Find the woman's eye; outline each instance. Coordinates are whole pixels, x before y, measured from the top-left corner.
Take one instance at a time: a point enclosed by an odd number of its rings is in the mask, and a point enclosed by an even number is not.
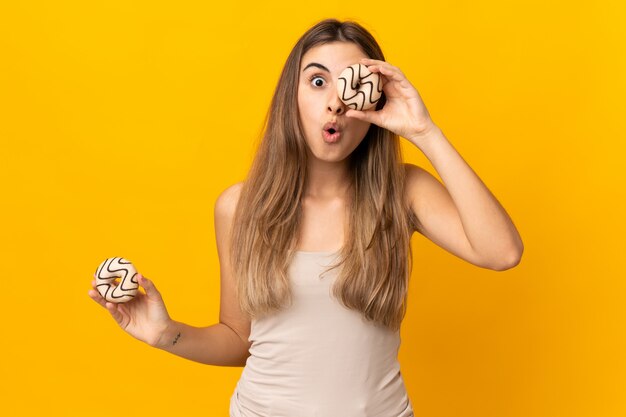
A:
[[[309,80],[313,82],[316,87],[320,87],[323,86],[324,82],[324,80],[322,77],[318,76],[314,76]]]

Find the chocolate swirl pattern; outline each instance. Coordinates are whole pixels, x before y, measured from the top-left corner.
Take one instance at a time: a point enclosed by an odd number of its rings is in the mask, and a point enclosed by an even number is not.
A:
[[[375,106],[382,94],[382,90],[381,77],[376,73],[372,73],[365,65],[359,64],[355,64],[346,68],[339,76],[337,86],[340,99],[349,107],[356,110],[366,110]]]
[[[138,288],[137,271],[130,261],[120,257],[107,258],[107,259],[101,263],[96,272],[96,287],[98,291],[107,301],[115,303],[123,303],[135,298]],[[121,278],[120,284],[115,285],[115,278]]]

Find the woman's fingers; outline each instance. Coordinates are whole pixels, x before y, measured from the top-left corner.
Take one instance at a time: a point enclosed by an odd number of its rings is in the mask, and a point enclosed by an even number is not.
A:
[[[124,316],[123,315],[119,309],[117,304],[109,302],[106,302],[106,307],[109,312],[118,324],[123,327]]]
[[[405,76],[399,68],[392,65],[384,61],[363,58],[360,63],[367,65],[368,70],[372,72],[377,72],[381,73],[388,78],[399,82],[404,80]]]
[[[378,60],[369,58],[361,58],[361,63],[366,64],[375,64],[385,62],[385,61]]]
[[[117,304],[109,302],[104,299],[97,290],[92,289],[88,293],[90,297],[104,308],[108,310],[109,312],[119,324],[123,318],[122,314],[118,311]]]
[[[116,305],[115,303],[111,303],[106,300],[99,292],[96,287],[96,281],[95,279],[90,282],[92,283],[91,284],[93,289],[88,291],[88,295],[95,301],[103,307],[111,312],[111,310],[108,305],[109,304],[110,304],[115,307]],[[112,283],[117,286],[118,284],[114,282]]]
[[[346,116],[361,120],[368,123],[373,123],[381,127],[382,120],[379,111],[371,110],[364,111],[360,111],[352,109],[350,109],[346,112]]]
[[[373,65],[368,67],[369,70],[374,73],[379,72],[389,79],[400,82],[404,80],[404,76],[401,71],[391,68],[383,66]]]
[[[96,287],[96,281],[95,279],[91,281],[92,289],[88,291],[88,295],[95,301],[108,311],[119,326],[126,330],[130,322],[130,315],[128,311],[124,305],[119,304],[110,302],[105,299],[99,292]],[[118,283],[114,282],[114,285],[118,285]]]
[[[92,287],[94,288],[88,291],[88,295],[95,301],[103,307],[106,308],[106,304],[105,306],[106,301],[95,288],[95,281],[96,280],[92,281]]]
[[[398,67],[394,66],[389,63],[385,61],[378,60],[366,58],[362,58],[360,63],[365,65],[369,68],[371,67],[382,68],[390,72],[395,72],[402,73]]]
[[[148,299],[155,301],[161,301],[161,295],[154,285],[152,281],[145,277],[141,274],[138,274],[138,281],[140,285],[145,291]]]

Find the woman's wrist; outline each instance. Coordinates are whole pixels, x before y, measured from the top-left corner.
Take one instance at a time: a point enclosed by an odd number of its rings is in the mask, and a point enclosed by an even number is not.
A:
[[[157,338],[156,341],[152,346],[163,350],[171,350],[171,348],[177,344],[181,336],[181,328],[180,323],[174,320],[169,319],[163,330]]]
[[[422,142],[429,139],[431,136],[436,135],[437,130],[440,130],[436,124],[431,120],[420,129],[409,135],[405,138],[417,146]]]

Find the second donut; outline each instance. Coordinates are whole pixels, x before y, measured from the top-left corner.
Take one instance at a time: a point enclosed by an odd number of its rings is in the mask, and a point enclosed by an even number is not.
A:
[[[123,303],[131,300],[137,295],[139,284],[137,280],[137,270],[130,261],[120,257],[112,257],[104,260],[99,266],[96,272],[96,287],[101,296],[110,302],[117,303]],[[121,279],[120,283],[116,285],[114,280]]]

